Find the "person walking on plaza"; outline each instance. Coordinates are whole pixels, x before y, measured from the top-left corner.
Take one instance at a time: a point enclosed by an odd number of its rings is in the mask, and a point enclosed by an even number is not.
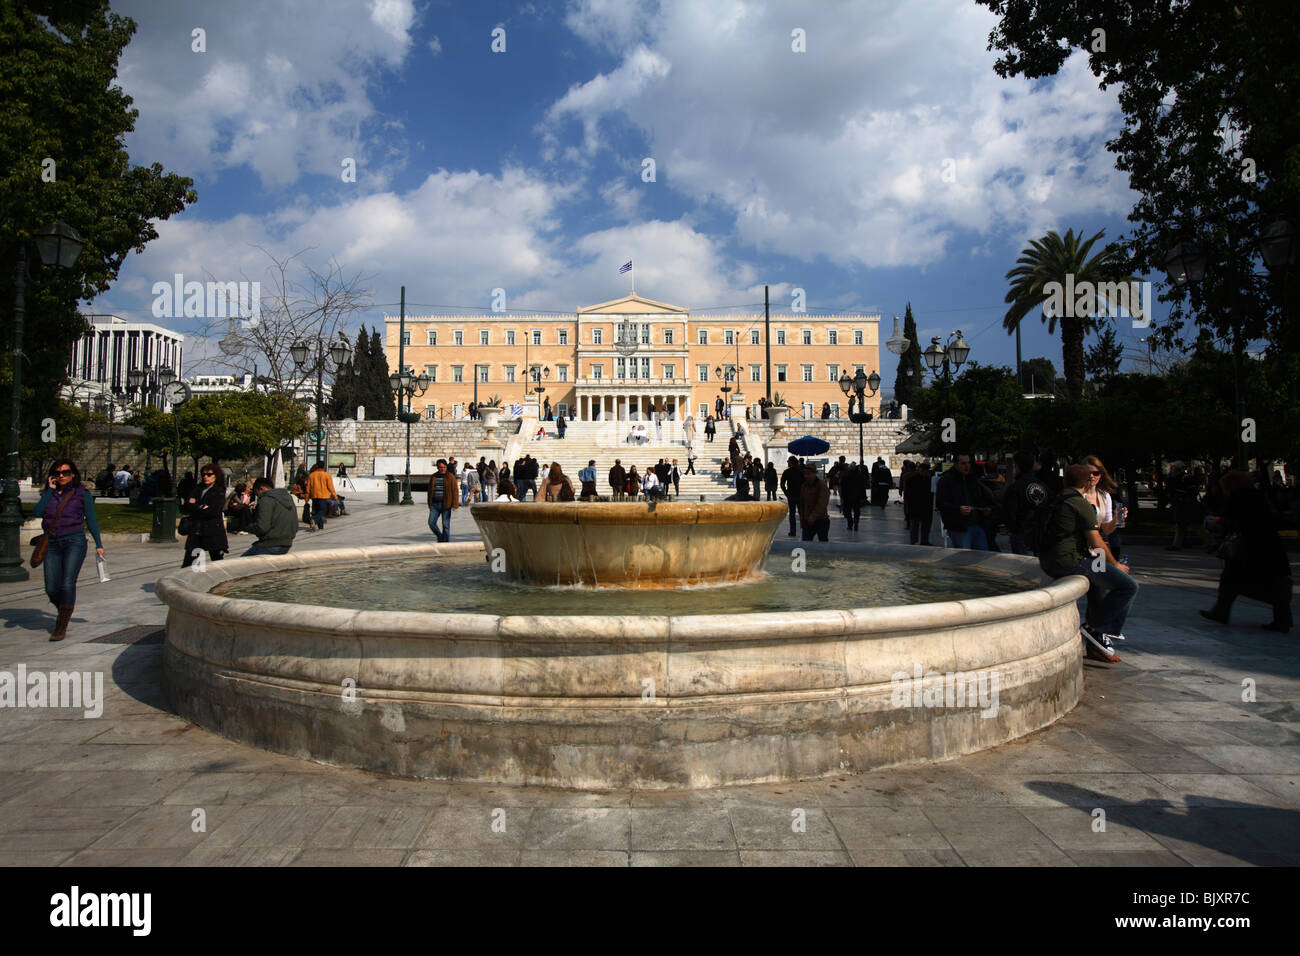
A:
[[[588,461],[588,465],[578,472],[581,490],[580,496],[581,500],[588,501],[597,498],[596,482],[598,477],[594,459]]]
[[[878,457],[871,469],[871,504],[884,510],[888,503],[889,493],[893,486],[893,479],[891,471],[882,458]]]
[[[557,439],[564,440],[567,428],[567,423],[565,415],[561,412],[556,419]]]
[[[779,488],[780,479],[775,467],[774,463],[769,461],[764,470],[763,482],[767,501],[775,501],[777,492]]]
[[[686,447],[686,453],[688,465],[684,475],[696,474],[695,467],[695,462],[697,459],[693,450],[693,446],[689,444]]]
[[[1265,490],[1254,487],[1250,475],[1240,470],[1231,470],[1222,477],[1220,483],[1225,495],[1223,522],[1227,536],[1219,551],[1225,565],[1219,580],[1217,599],[1212,609],[1198,611],[1202,617],[1224,624],[1228,624],[1231,607],[1238,596],[1245,596],[1272,605],[1273,618],[1261,628],[1287,634],[1294,623],[1291,608],[1293,581],[1288,557],[1277,527],[1278,522]]]
[[[679,497],[679,489],[681,473],[678,467],[678,463],[677,459],[672,459],[670,472],[669,476],[673,486],[673,494],[674,498]]]
[[[713,416],[707,416],[704,429],[704,433],[706,438],[706,443],[712,443],[716,434],[716,424]]]
[[[634,502],[640,493],[642,479],[633,463],[628,471],[626,477],[626,493]]]
[[[724,417],[724,412],[726,408],[724,401],[721,395],[718,395],[715,401],[715,418],[721,421]]]
[[[180,510],[190,520],[190,529],[186,532],[185,551],[182,567],[189,567],[198,557],[197,552],[206,551],[211,561],[220,561],[229,548],[223,515],[226,493],[226,481],[224,472],[218,465],[210,464],[202,468],[200,474],[201,485],[192,495],[181,502]]]
[[[242,556],[247,557],[266,554],[285,554],[290,550],[299,525],[297,507],[287,490],[275,488],[272,480],[268,477],[263,477],[255,481],[253,487],[255,501],[249,529],[258,538]]]
[[[471,466],[467,463],[464,469],[463,484],[464,499],[461,503],[472,502],[478,503],[481,499],[481,492],[482,486],[480,476],[476,467]]]
[[[780,478],[780,489],[787,500],[789,512],[789,529],[788,536],[795,537],[801,498],[800,491],[800,486],[803,480],[803,470],[797,458],[789,455],[787,462],[787,467]]]
[[[427,501],[429,508],[428,526],[435,535],[438,542],[445,543],[450,541],[450,522],[453,510],[459,507],[459,492],[457,478],[449,469],[446,459],[438,459],[436,463],[436,472],[431,478],[427,493]]]
[[[498,472],[495,460],[489,461],[484,469],[482,478],[483,490],[483,500],[489,502],[495,501],[497,494],[496,490],[498,479]]]
[[[857,462],[843,466],[838,473],[840,491],[841,507],[846,520],[847,530],[854,531],[859,529],[861,509],[865,501],[866,491],[866,474]]]
[[[1121,660],[1114,652],[1113,641],[1124,639],[1123,629],[1129,609],[1138,592],[1138,585],[1128,574],[1128,567],[1118,562],[1101,536],[1096,509],[1083,494],[1090,482],[1089,467],[1081,464],[1068,466],[1064,476],[1065,490],[1048,505],[1052,510],[1046,520],[1042,540],[1035,541],[1040,567],[1049,577],[1058,578],[1073,574],[1086,577],[1089,583],[1082,635],[1086,654],[1090,659],[1114,663]]]
[[[608,474],[608,482],[611,488],[613,501],[624,501],[626,496],[627,478],[627,473],[621,464],[621,459],[616,459]]]
[[[322,461],[317,461],[307,475],[305,490],[312,507],[312,517],[316,530],[323,530],[329,513],[330,502],[338,496],[332,478]]]
[[[1019,555],[1028,555],[1032,553],[1025,540],[1026,527],[1035,509],[1046,504],[1052,496],[1048,488],[1038,477],[1039,463],[1035,455],[1026,449],[1016,453],[1013,459],[1015,474],[1014,480],[1004,493],[1002,505],[1002,521],[1009,531],[1011,551]]]
[[[930,467],[929,462],[922,462],[909,473],[903,484],[904,510],[908,521],[909,543],[915,545],[930,546],[930,533],[933,520],[934,495],[932,489]]]
[[[64,640],[76,603],[76,584],[88,548],[84,530],[88,529],[95,542],[97,558],[105,554],[91,492],[83,486],[80,472],[74,462],[64,458],[56,460],[50,468],[46,487],[32,511],[33,517],[41,518],[43,534],[47,543],[42,567],[47,598],[57,610],[56,622],[51,632],[50,641]]]
[[[994,510],[994,503],[985,485],[972,474],[972,459],[970,454],[958,454],[955,466],[941,476],[936,487],[936,504],[954,547],[986,551],[990,550],[985,529],[982,523]]]
[[[802,541],[812,541],[814,537],[823,542],[828,541],[829,523],[829,505],[830,495],[828,483],[824,477],[818,474],[813,465],[805,465],[802,472],[802,480],[800,486],[802,530]]]
[[[1182,550],[1188,527],[1200,521],[1201,511],[1199,500],[1200,487],[1198,481],[1188,473],[1184,462],[1179,460],[1171,463],[1170,472],[1166,480],[1167,494],[1173,506],[1176,527],[1173,542],[1165,550]]]
[[[663,489],[656,471],[652,468],[647,468],[643,477],[642,488],[647,500],[661,498],[663,495]]]

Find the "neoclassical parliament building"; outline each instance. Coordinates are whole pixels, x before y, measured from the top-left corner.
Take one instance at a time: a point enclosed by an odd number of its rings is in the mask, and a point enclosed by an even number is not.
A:
[[[827,402],[836,418],[849,410],[838,381],[843,373],[879,371],[879,316],[773,314],[765,329],[764,315],[691,315],[689,309],[632,295],[560,315],[473,315],[405,317],[405,366],[415,374],[427,373],[431,384],[425,394],[412,400],[411,409],[431,418],[464,418],[470,405],[498,395],[507,409],[540,383],[553,410],[575,420],[646,420],[656,409],[666,416],[704,415],[712,412],[725,384],[742,393],[752,408],[769,393],[782,396],[794,416],[817,417]],[[400,317],[386,315],[386,349],[390,369],[398,369]]]

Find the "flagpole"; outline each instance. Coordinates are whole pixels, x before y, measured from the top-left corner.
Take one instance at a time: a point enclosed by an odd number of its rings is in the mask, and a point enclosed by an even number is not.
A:
[[[634,266],[629,270],[629,272],[631,283],[631,294],[635,297],[635,271]]]

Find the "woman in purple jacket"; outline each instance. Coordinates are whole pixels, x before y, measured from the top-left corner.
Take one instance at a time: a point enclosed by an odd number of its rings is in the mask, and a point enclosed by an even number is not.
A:
[[[42,528],[48,539],[48,549],[43,564],[45,589],[50,602],[58,608],[57,620],[49,640],[57,641],[63,640],[76,603],[76,582],[86,556],[88,546],[83,527],[88,528],[96,543],[97,556],[103,557],[104,550],[91,494],[82,484],[80,472],[71,460],[61,458],[51,466],[47,488],[33,509],[33,516],[42,518]]]

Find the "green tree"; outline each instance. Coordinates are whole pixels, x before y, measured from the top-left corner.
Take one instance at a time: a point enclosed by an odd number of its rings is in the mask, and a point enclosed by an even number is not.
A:
[[[138,114],[115,80],[119,58],[135,29],[133,21],[110,12],[108,0],[0,0],[0,196],[0,300],[7,342],[13,309],[14,277],[19,250],[39,227],[61,218],[79,232],[86,243],[73,269],[43,269],[32,252],[27,256],[32,275],[26,289],[22,430],[28,443],[38,443],[42,420],[55,413],[72,343],[88,329],[75,307],[79,299],[89,300],[110,287],[129,251],[141,252],[157,236],[156,225],[196,200],[191,179],[164,172],[160,164],[133,166],[123,144]],[[4,349],[0,363],[6,381],[12,382],[12,350]]]
[[[210,458],[217,461],[239,461],[270,452],[308,427],[308,416],[303,406],[279,394],[268,395],[254,391],[227,391],[198,396],[178,408],[176,414],[181,436],[182,451],[193,456]]]
[[[894,388],[895,400],[901,404],[911,407],[915,392],[924,387],[924,369],[922,351],[919,344],[916,324],[909,301],[906,307],[902,332],[909,343],[908,349],[899,356],[899,363]]]
[[[1002,322],[1010,335],[1030,311],[1047,303],[1041,315],[1053,335],[1059,319],[1061,328],[1063,368],[1069,394],[1075,398],[1081,397],[1084,383],[1084,338],[1097,324],[1097,312],[1111,299],[1113,283],[1127,284],[1136,280],[1122,267],[1119,246],[1108,245],[1090,259],[1089,254],[1093,246],[1104,234],[1104,229],[1085,242],[1070,229],[1063,238],[1053,230],[1039,240],[1032,240],[1006,278],[1012,282],[1004,300],[1011,305]],[[1061,290],[1080,289],[1087,282],[1095,293],[1095,303],[1086,303],[1082,294],[1076,302],[1063,302]]]
[[[1119,373],[1123,357],[1123,348],[1118,339],[1113,325],[1106,324],[1099,333],[1097,342],[1089,348],[1085,356],[1085,370],[1090,378],[1097,380],[1113,376]]]
[[[1276,216],[1300,224],[1300,57],[1295,56],[1295,39],[1300,33],[1300,5],[1288,0],[1176,3],[1160,0],[976,0],[1001,18],[989,36],[989,47],[1001,54],[994,67],[1001,76],[1033,79],[1055,75],[1072,52],[1083,49],[1102,88],[1117,87],[1124,127],[1107,145],[1139,198],[1128,218],[1136,225],[1124,242],[1131,267],[1139,272],[1158,273],[1170,248],[1181,239],[1193,239],[1208,256],[1207,284],[1170,289],[1164,297],[1172,302],[1169,321],[1161,333],[1166,345],[1185,342],[1181,329],[1188,317],[1228,341],[1238,329],[1246,340],[1267,335],[1281,350],[1300,350],[1300,323],[1286,321],[1285,295],[1294,311],[1300,289],[1295,266],[1271,276],[1256,275],[1254,241],[1264,223]]]
[[[1044,357],[1023,360],[1022,365],[1023,386],[1025,394],[1053,394],[1056,390],[1057,376],[1054,364],[1048,359]]]
[[[359,387],[361,394],[361,402],[367,409],[367,418],[386,420],[395,419],[397,414],[396,399],[388,383],[389,371],[386,354],[377,328],[371,333],[367,355],[367,364],[361,373]]]
[[[914,391],[913,417],[906,423],[909,432],[925,434],[929,437],[928,453],[935,454],[962,449],[991,453],[1014,452],[1020,445],[1026,430],[1030,403],[1021,396],[1013,371],[1006,367],[981,366],[978,362],[970,362],[952,382],[950,402],[945,397],[943,385],[939,384]],[[951,444],[943,441],[944,417],[952,417],[955,439]]]

